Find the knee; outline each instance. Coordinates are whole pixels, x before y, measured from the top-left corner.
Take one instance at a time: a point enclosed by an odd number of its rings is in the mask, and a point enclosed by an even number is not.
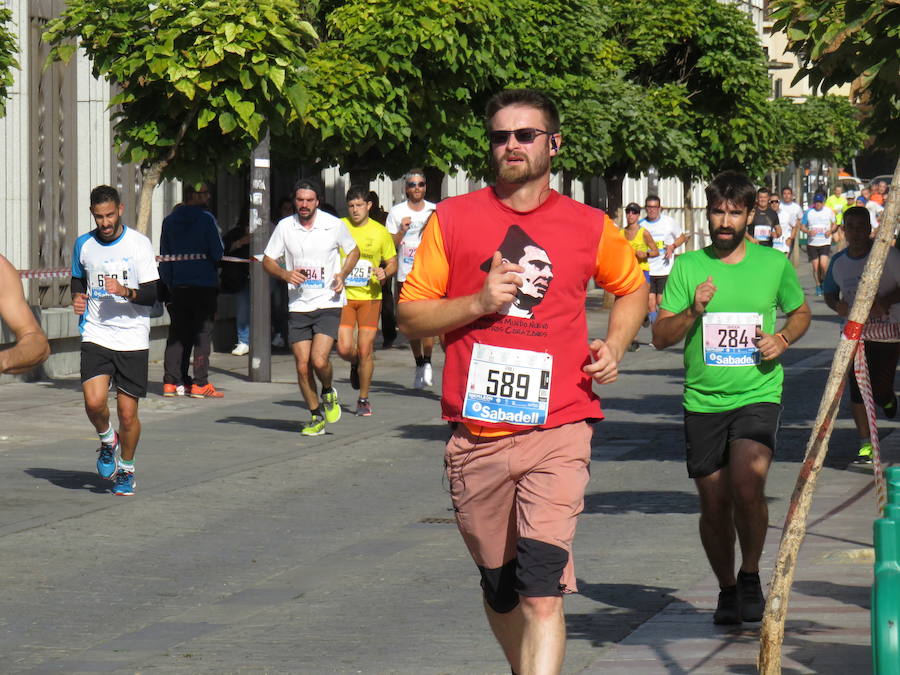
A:
[[[337,349],[338,354],[342,359],[347,360],[351,360],[353,356],[352,344],[338,342]]]
[[[359,358],[362,362],[364,360],[366,361],[372,359],[374,354],[373,343],[369,342],[359,344],[358,353]]]
[[[307,361],[300,361],[296,363],[296,368],[298,376],[302,378],[308,378],[310,371],[310,363]]]
[[[735,493],[734,497],[735,507],[740,509],[747,508],[756,508],[761,504],[765,504],[764,485],[753,481],[735,487]]]
[[[520,596],[520,603],[521,610],[526,620],[537,621],[545,621],[557,616],[561,609],[563,600],[562,596],[542,596],[538,597]]]
[[[329,365],[329,361],[328,354],[324,356],[312,356],[312,362],[313,368],[318,371],[325,369]]]
[[[120,427],[123,429],[131,429],[137,426],[139,422],[137,411],[123,411],[119,410],[117,415]]]

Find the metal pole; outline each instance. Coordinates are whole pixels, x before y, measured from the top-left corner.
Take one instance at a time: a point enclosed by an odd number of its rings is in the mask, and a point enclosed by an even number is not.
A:
[[[254,382],[271,382],[271,329],[270,284],[269,275],[263,270],[262,265],[253,260],[250,264],[251,300],[251,317],[249,375],[250,380]],[[250,189],[249,231],[251,235],[251,258],[262,255],[271,233],[270,202],[270,142],[268,132],[251,154]]]

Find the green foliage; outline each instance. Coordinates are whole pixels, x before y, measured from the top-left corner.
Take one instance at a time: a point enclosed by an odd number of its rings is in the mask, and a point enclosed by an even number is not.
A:
[[[866,134],[859,120],[859,111],[843,96],[825,96],[821,97],[811,97],[802,103],[794,103],[788,99],[780,99],[773,102],[780,128],[778,142],[773,147],[772,166],[782,168],[794,159],[822,159],[834,164],[846,166],[864,145]]]
[[[217,165],[234,167],[245,161],[268,127],[277,135],[294,112],[292,104],[303,100],[299,78],[304,46],[312,43],[316,36],[311,24],[304,20],[300,3],[283,0],[207,0],[197,3],[184,0],[165,0],[150,4],[137,0],[70,0],[63,15],[49,23],[43,37],[52,47],[49,60],[68,60],[75,51],[75,40],[91,60],[95,77],[106,77],[119,91],[113,99],[116,143],[122,161],[164,167],[163,175],[196,182],[212,176]]]
[[[14,80],[12,70],[19,67],[16,59],[17,51],[17,46],[15,38],[9,26],[12,22],[13,16],[11,10],[5,6],[0,6],[0,117],[4,117],[6,110],[6,101],[8,97],[9,88],[13,85]]]
[[[812,86],[825,90],[848,83],[852,84],[852,96],[864,112],[868,130],[877,137],[879,147],[900,147],[900,4],[895,0],[774,0],[773,7],[774,29],[786,31],[789,41],[788,48],[801,58],[803,66],[795,81],[808,77]]]

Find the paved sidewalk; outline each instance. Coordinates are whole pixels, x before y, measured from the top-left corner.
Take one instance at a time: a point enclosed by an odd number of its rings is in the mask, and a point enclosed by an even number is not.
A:
[[[871,671],[870,624],[870,596],[873,574],[872,524],[876,516],[873,475],[869,467],[849,467],[846,471],[820,475],[792,587],[782,653],[783,673],[845,674]],[[608,651],[583,672],[608,675],[756,673],[759,650],[759,624],[745,624],[740,627],[718,627],[711,622],[719,588],[711,572],[700,585],[674,593],[676,600]],[[765,586],[771,577],[782,531],[782,522],[771,523],[760,571]],[[888,463],[900,459],[900,434],[892,434],[882,441],[882,454]]]

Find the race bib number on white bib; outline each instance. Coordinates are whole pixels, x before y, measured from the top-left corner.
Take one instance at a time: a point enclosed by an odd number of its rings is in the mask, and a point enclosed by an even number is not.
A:
[[[357,264],[350,273],[345,280],[345,286],[350,287],[365,287],[369,285],[372,274],[372,263],[367,260],[359,260]]]
[[[758,365],[760,360],[756,339],[757,331],[762,325],[762,316],[757,313],[705,313],[702,320],[704,360],[707,366],[741,366]]]
[[[324,289],[325,285],[325,268],[321,266],[301,264],[297,269],[303,272],[307,279],[299,287],[311,289]]]
[[[463,405],[463,416],[474,421],[502,423],[525,426],[536,426],[545,423],[547,419],[553,358],[550,354],[488,345],[474,344]]]
[[[771,226],[757,225],[754,230],[754,234],[756,239],[762,241],[768,241],[771,237]]]
[[[401,243],[401,254],[402,262],[406,265],[410,267],[413,265],[415,254],[417,250],[417,246],[410,246],[405,243]]]

